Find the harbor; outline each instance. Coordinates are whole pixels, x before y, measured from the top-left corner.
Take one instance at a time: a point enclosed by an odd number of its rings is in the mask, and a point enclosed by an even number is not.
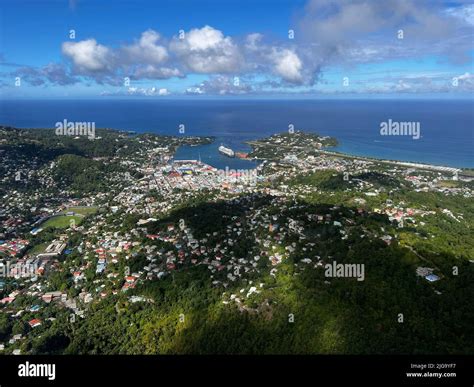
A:
[[[204,163],[218,169],[224,169],[228,167],[232,169],[251,169],[256,167],[261,164],[261,160],[250,159],[242,156],[244,154],[246,157],[250,148],[247,144],[242,142],[233,144],[231,149],[234,153],[234,157],[230,157],[218,151],[220,144],[217,140],[216,143],[200,145],[195,147],[187,146],[180,146],[174,154],[174,160],[200,160]]]

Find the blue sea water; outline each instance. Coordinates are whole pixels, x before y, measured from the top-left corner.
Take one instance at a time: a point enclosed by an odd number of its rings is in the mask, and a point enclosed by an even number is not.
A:
[[[143,100],[103,99],[105,100],[0,100],[0,124],[24,128],[33,127],[53,127],[59,120],[95,122],[97,128],[103,127],[171,135],[179,135],[179,125],[185,125],[185,135],[211,135],[216,137],[216,142],[207,146],[179,148],[176,159],[198,158],[218,168],[251,168],[254,162],[228,158],[219,154],[216,149],[223,144],[237,151],[249,151],[244,141],[263,137],[288,130],[289,125],[294,125],[295,130],[302,130],[337,137],[340,144],[335,150],[356,155],[459,167],[474,167],[474,100],[279,100]],[[390,120],[401,122],[419,122],[421,127],[421,138],[416,140],[409,136],[380,136],[380,123]]]

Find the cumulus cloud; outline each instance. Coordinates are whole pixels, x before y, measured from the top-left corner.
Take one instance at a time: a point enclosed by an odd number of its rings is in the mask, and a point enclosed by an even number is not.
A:
[[[121,85],[125,76],[134,79],[168,79],[174,77],[182,77],[183,73],[178,68],[166,65],[169,59],[168,47],[159,43],[162,37],[155,31],[150,29],[143,32],[138,40],[131,44],[115,48],[102,45],[94,39],[89,39],[77,42],[66,42],[61,46],[64,56],[71,61],[75,73],[92,78],[99,84]]]
[[[143,32],[138,42],[132,45],[123,47],[123,52],[130,63],[147,64],[158,64],[162,63],[168,59],[168,52],[166,48],[158,43],[160,36],[156,31],[150,29],[144,32]]]
[[[306,55],[305,50],[295,44],[291,44],[290,41],[268,41],[265,36],[259,33],[253,33],[246,36],[244,40],[244,50],[246,67],[245,71],[252,73],[279,78],[281,84],[294,85],[299,85],[304,84],[311,85],[317,77],[318,67],[313,65],[312,59]]]
[[[89,39],[78,42],[64,42],[62,48],[63,53],[72,63],[77,74],[89,76],[100,82],[108,82],[104,74],[128,76],[135,79],[166,79],[174,77],[182,77],[189,72],[205,74],[232,73],[240,72],[243,58],[239,48],[230,37],[226,36],[220,31],[209,26],[198,29],[192,29],[184,34],[183,40],[175,36],[168,45],[163,42],[159,33],[150,29],[142,33],[140,38],[132,44],[116,48],[107,47],[98,43],[95,39]]]
[[[282,78],[283,80],[294,83],[301,83],[302,79],[303,79],[301,71],[303,66],[302,62],[296,53],[288,49],[282,49],[282,50],[274,48],[271,53],[270,57],[274,63],[274,72]]]
[[[112,59],[112,53],[110,49],[100,44],[99,45],[95,39],[89,39],[78,42],[63,42],[62,49],[63,54],[71,60],[78,71],[82,72],[99,72],[110,69],[112,65],[111,61]]]
[[[234,73],[240,70],[243,60],[240,50],[230,37],[226,37],[222,32],[209,26],[206,26],[200,29],[193,29],[188,32],[181,38],[176,36],[170,44],[170,50],[176,54],[184,66],[189,70],[196,73]]]

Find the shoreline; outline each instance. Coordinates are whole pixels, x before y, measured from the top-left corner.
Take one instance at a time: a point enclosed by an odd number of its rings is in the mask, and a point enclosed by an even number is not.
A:
[[[326,150],[329,148],[324,148],[320,149],[315,149],[312,151],[330,156],[375,162],[387,164],[391,164],[408,167],[433,171],[458,173],[462,172],[467,174],[464,176],[474,177],[474,168],[464,167],[452,167],[440,165],[409,161],[385,159],[368,156],[361,156],[335,151]],[[253,147],[254,145],[263,146],[270,146],[275,147],[275,145],[263,143],[259,140],[252,140],[244,142]],[[285,147],[284,145],[280,145],[280,147]],[[293,148],[302,150],[302,148],[297,148]],[[259,160],[265,160],[264,158]]]
[[[321,150],[316,150],[318,152],[332,156],[344,158],[349,158],[353,159],[384,163],[385,164],[391,164],[419,169],[429,170],[443,172],[453,172],[451,173],[460,172],[471,172],[472,175],[466,175],[469,176],[474,176],[474,168],[461,168],[432,164],[422,163],[418,162],[384,159],[374,158],[376,157],[353,155],[335,151]]]
[[[326,147],[321,149],[314,149],[313,151],[329,156],[381,163],[425,170],[452,173],[457,173],[461,176],[474,177],[474,168],[468,167],[452,167],[441,165],[418,162],[386,159],[369,156],[361,156],[335,151],[328,150]],[[159,134],[147,131],[141,132],[134,130],[130,130],[110,128],[97,128],[98,131],[103,130],[123,133],[129,136],[152,135],[159,137],[167,137],[171,138],[190,137],[202,139],[211,140],[210,142],[203,144],[198,144],[188,145],[189,147],[196,148],[206,145],[212,144],[216,141],[216,137],[212,135],[174,136],[176,135]],[[276,145],[263,143],[261,138],[260,140],[254,140],[242,141],[241,144],[245,144],[249,146],[253,149],[253,145],[266,146],[274,146]],[[10,128],[20,130],[43,130],[48,128],[17,128],[9,125],[1,124],[0,127]],[[264,161],[268,159],[253,157],[255,158],[239,159],[245,161]],[[173,153],[173,158],[176,153],[177,149]],[[49,129],[54,130],[54,128]]]

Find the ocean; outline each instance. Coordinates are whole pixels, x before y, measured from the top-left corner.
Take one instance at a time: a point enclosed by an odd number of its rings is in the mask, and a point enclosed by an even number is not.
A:
[[[355,155],[395,160],[426,163],[456,167],[474,167],[474,100],[468,100],[303,100],[188,100],[130,99],[66,100],[0,100],[0,124],[23,128],[38,127],[53,128],[56,122],[65,120],[95,122],[96,128],[110,128],[170,135],[179,135],[180,125],[184,125],[185,135],[204,135],[217,137],[214,144],[197,147],[181,147],[176,154],[176,159],[198,158],[218,168],[252,168],[256,162],[228,158],[218,153],[217,148],[222,144],[237,151],[249,151],[244,141],[263,137],[288,130],[291,124],[295,129],[337,137],[340,144],[334,150]],[[380,131],[381,122],[407,122],[420,123],[420,139],[415,139],[411,136],[381,136]]]

